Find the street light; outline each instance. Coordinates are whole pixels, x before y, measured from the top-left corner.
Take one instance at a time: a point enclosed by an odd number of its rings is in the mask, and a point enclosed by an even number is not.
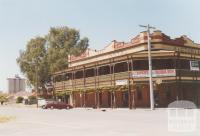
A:
[[[145,28],[146,30],[147,28],[146,32],[147,30],[148,45],[148,55],[149,69],[149,80],[150,94],[150,106],[151,110],[154,110],[154,94],[153,89],[152,74],[152,65],[151,50],[151,43],[150,39],[151,41],[150,36],[150,29],[156,29],[156,28],[151,26],[148,24],[147,26],[141,25],[138,26]]]

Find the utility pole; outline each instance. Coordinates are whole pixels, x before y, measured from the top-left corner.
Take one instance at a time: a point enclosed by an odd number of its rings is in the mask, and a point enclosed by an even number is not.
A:
[[[148,24],[147,26],[141,25],[139,26],[144,28],[147,29],[148,46],[148,55],[149,69],[149,81],[150,95],[150,106],[151,110],[154,110],[154,95],[153,88],[152,73],[152,65],[151,50],[151,43],[150,39],[151,41],[150,36],[150,29],[156,29],[156,28],[151,26]]]

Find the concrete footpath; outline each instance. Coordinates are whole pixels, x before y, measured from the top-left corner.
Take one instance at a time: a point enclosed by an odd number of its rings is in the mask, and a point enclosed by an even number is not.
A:
[[[104,112],[100,109],[83,109],[61,110],[46,110],[34,108],[22,107],[12,107],[4,106],[0,108],[0,115],[12,116],[16,118],[9,122],[0,124],[0,136],[57,136],[61,135],[72,136],[200,136],[200,124],[199,118],[197,118],[197,126],[195,130],[191,132],[168,132],[168,119],[167,109],[158,109],[151,111],[148,109],[138,109],[134,110],[124,109],[108,109]],[[196,117],[200,117],[199,109]]]

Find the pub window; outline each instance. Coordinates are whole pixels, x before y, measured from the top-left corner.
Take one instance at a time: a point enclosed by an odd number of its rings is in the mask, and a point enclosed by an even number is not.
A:
[[[65,74],[61,75],[61,80],[64,81],[66,80]]]
[[[127,62],[121,62],[123,63],[119,63],[115,64],[115,73],[123,72],[128,71],[128,66]]]
[[[64,79],[65,81],[68,80],[72,79],[72,73],[67,73],[65,74],[64,75]]]
[[[78,79],[83,78],[83,71],[81,70],[82,71],[77,71],[75,74],[75,78]]]
[[[85,72],[85,76],[88,77],[93,77],[95,75],[95,71],[92,67],[91,69],[86,69]]]
[[[57,77],[56,75],[54,78],[54,82],[58,82]]]
[[[190,64],[189,60],[180,60],[180,68],[178,69],[188,69],[189,71],[190,68]]]
[[[57,82],[61,82],[62,80],[62,75],[57,75],[55,78],[56,83]]]
[[[173,60],[171,59],[153,59],[152,62],[152,66],[154,70],[165,69],[173,69],[174,67]]]
[[[110,67],[108,65],[106,66],[99,67],[98,72],[99,75],[103,75],[110,74]]]
[[[148,68],[148,60],[134,60],[133,63],[133,70],[147,70]]]
[[[129,64],[129,71],[132,71],[132,62],[129,62],[128,66]]]

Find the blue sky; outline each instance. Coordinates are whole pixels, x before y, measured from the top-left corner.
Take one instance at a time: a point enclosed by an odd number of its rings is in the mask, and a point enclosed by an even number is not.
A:
[[[90,38],[90,47],[93,48],[100,49],[107,45],[111,41],[115,39],[121,41],[128,41],[144,29],[137,26],[140,24],[151,24],[164,32],[174,38],[181,35],[187,35],[196,42],[200,42],[200,0],[0,0],[0,63],[1,61],[0,70],[0,90],[7,91],[7,83],[6,78],[14,76],[16,74],[21,74],[19,68],[16,63],[16,58],[18,57],[20,49],[24,49],[28,40],[37,36],[42,36],[48,33],[49,28],[53,26],[67,26],[75,28],[81,31],[81,35]]]

